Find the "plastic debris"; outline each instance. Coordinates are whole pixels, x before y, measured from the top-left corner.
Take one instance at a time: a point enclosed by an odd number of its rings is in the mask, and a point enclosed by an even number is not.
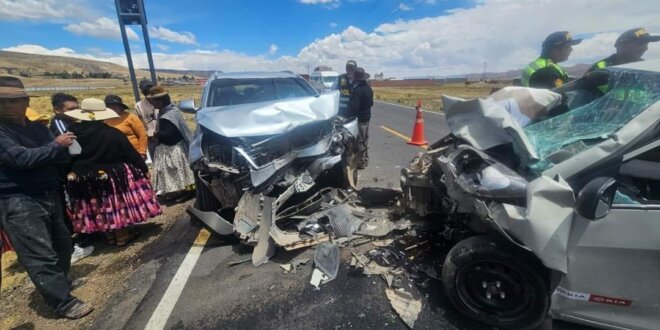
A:
[[[283,264],[279,265],[283,270],[284,268],[285,273],[290,273],[295,274],[297,270],[297,268],[301,265],[305,265],[311,259],[309,258],[297,258],[291,261],[291,263]]]
[[[385,291],[388,298],[393,308],[408,327],[412,329],[420,311],[421,313],[422,304],[421,300],[415,298],[409,293],[401,289],[396,289],[387,288]]]
[[[322,272],[325,277],[320,283],[323,284],[335,279],[338,272],[340,260],[340,252],[338,246],[335,244],[327,242],[318,245],[314,257],[315,270]],[[314,273],[313,278],[314,280]]]
[[[313,272],[311,277],[310,284],[314,286],[315,288],[319,289],[320,285],[324,284],[330,281],[329,277],[322,272],[322,271],[317,268],[315,268]]]

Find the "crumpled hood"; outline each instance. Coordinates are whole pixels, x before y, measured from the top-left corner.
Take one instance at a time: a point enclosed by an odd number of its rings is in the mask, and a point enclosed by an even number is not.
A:
[[[338,114],[339,92],[334,91],[315,97],[306,97],[284,100],[219,107],[206,108],[201,110],[197,113],[197,122],[205,128],[213,132],[226,137],[249,137],[281,134],[286,133],[299,126],[330,119]]]

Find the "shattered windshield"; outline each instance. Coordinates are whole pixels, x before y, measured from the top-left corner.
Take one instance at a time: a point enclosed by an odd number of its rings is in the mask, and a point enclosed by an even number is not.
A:
[[[553,166],[553,162],[557,163],[570,157],[607,138],[609,134],[614,133],[643,111],[660,99],[660,74],[654,72],[613,69],[610,74],[609,85],[606,94],[589,103],[552,118],[524,127],[525,134],[538,153],[539,161],[529,165],[532,172],[539,173]]]

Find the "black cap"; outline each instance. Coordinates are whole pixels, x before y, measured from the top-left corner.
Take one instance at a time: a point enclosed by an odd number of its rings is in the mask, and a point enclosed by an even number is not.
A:
[[[356,61],[352,60],[350,60],[346,62],[346,67],[351,67],[356,68],[357,66],[357,65]]]
[[[624,32],[618,37],[615,43],[615,46],[628,42],[637,40],[643,42],[655,42],[660,41],[660,36],[653,36],[648,33],[644,28],[636,28]]]
[[[569,45],[573,46],[578,44],[582,42],[582,39],[573,39],[571,35],[568,31],[557,31],[559,32],[554,32],[547,36],[542,45],[542,49],[551,49],[560,46]]]
[[[150,80],[144,79],[139,82],[139,88],[141,92],[145,95],[147,95],[150,89],[150,88],[154,86],[152,81]]]
[[[120,96],[114,95],[106,95],[104,101],[106,105],[106,106],[113,105],[120,105],[125,109],[129,109],[129,107],[123,103],[123,101]]]

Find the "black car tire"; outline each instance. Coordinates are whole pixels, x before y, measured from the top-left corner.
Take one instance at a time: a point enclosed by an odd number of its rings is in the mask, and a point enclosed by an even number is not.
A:
[[[544,323],[550,304],[549,286],[543,266],[527,252],[503,240],[487,236],[474,236],[461,241],[452,248],[445,259],[442,274],[444,289],[453,306],[464,315],[491,326],[508,329],[533,329]]]

